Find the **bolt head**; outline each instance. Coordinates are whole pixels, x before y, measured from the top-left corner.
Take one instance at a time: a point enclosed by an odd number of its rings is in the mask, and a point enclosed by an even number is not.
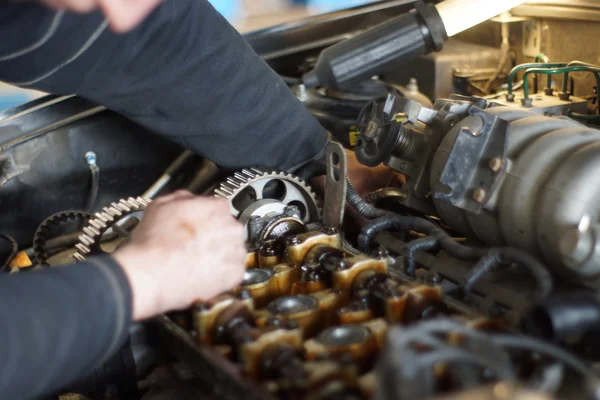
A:
[[[522,106],[529,108],[531,108],[533,105],[533,99],[531,98],[525,98],[521,100]]]
[[[479,188],[475,190],[473,194],[473,200],[474,200],[479,203],[483,203],[486,199],[487,197],[487,193],[484,189],[480,188]]]
[[[501,157],[495,157],[491,159],[489,163],[489,168],[494,172],[499,172],[501,169],[503,165],[503,161]]]
[[[378,129],[379,129],[379,125],[377,121],[371,120],[367,125],[367,126],[362,134],[362,135],[366,140],[370,141],[374,139],[377,135]]]
[[[90,151],[85,154],[85,157],[86,161],[89,165],[93,165],[96,164],[97,160],[97,156],[95,152]]]

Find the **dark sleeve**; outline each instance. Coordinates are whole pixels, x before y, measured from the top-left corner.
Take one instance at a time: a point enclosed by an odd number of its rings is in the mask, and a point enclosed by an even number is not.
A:
[[[115,34],[106,25],[100,12],[85,16],[66,13],[57,14],[41,6],[25,5],[0,6],[0,37],[11,40],[0,40],[0,80],[53,93],[76,93],[122,114],[151,130],[169,138],[227,168],[238,168],[257,165],[290,170],[320,155],[327,140],[326,133],[293,95],[285,83],[258,57],[235,29],[205,0],[165,0],[142,25],[126,35]]]
[[[52,393],[77,379],[86,376],[122,345],[129,331],[132,305],[130,288],[126,277],[120,267],[111,257],[103,256],[76,265],[0,277],[0,319],[3,323],[0,332],[0,399],[31,399]]]

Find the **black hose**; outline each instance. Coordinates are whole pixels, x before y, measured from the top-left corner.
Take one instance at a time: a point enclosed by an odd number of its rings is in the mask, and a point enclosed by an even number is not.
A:
[[[595,294],[584,292],[564,295],[554,296],[534,306],[522,319],[522,325],[524,330],[528,333],[549,340],[557,342],[563,341],[570,337],[582,336],[600,328],[600,303]]]
[[[438,249],[439,245],[437,238],[431,237],[425,237],[410,242],[406,246],[403,253],[404,261],[404,269],[406,274],[411,277],[416,277],[416,262],[415,258],[416,254],[422,251],[432,251]]]
[[[371,219],[378,218],[388,214],[393,215],[393,213],[376,208],[364,200],[356,191],[351,182],[347,178],[347,189],[346,200],[355,211],[360,215],[366,218]],[[296,174],[300,178],[307,181],[318,176],[326,175],[326,165],[324,161],[315,161],[301,168]],[[336,177],[339,178],[339,169],[335,168],[334,171]]]
[[[484,257],[480,259],[473,269],[469,272],[465,278],[464,290],[466,295],[470,295],[475,284],[481,280],[485,275],[491,271],[506,265],[516,264],[526,268],[537,283],[538,285],[538,296],[543,299],[547,298],[551,293],[553,285],[552,278],[550,274],[542,263],[528,253],[522,250],[514,248],[503,247],[501,248],[490,248]]]
[[[439,241],[439,246],[451,256],[458,259],[465,260],[476,260],[487,254],[487,249],[483,248],[478,248],[465,246],[453,240],[443,229],[431,222],[423,218],[408,216],[402,216],[391,213],[376,220],[363,228],[358,240],[362,251],[368,252],[372,241],[377,234],[383,231],[390,230],[411,230],[425,234]]]

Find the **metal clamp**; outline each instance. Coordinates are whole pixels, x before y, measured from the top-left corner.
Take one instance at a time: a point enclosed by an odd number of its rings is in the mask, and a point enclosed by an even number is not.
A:
[[[342,145],[334,142],[329,142],[325,149],[326,157],[326,175],[325,198],[323,212],[323,222],[326,226],[330,226],[339,229],[342,223],[344,214],[347,188],[347,161],[346,154]]]

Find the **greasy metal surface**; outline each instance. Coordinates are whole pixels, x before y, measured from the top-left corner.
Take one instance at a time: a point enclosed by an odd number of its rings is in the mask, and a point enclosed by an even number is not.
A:
[[[189,335],[166,316],[160,316],[150,322],[155,329],[162,347],[173,356],[185,362],[197,375],[201,379],[209,385],[213,386],[218,398],[225,400],[275,400],[270,395],[244,377],[238,367],[219,356],[207,346],[197,344]]]
[[[326,161],[327,169],[326,178],[325,197],[323,209],[323,222],[325,226],[333,227],[339,229],[342,223],[344,214],[347,188],[347,158],[343,147],[340,143],[329,142],[326,147]],[[337,167],[339,174],[334,171]]]

